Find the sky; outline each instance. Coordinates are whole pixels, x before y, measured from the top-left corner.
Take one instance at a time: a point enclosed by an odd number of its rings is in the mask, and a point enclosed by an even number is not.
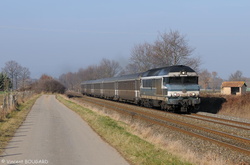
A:
[[[206,69],[211,72],[216,71],[220,77],[227,80],[230,75],[238,70],[242,72],[244,77],[250,77],[250,4],[249,0],[160,0],[94,0],[90,1],[84,0],[0,0],[0,69],[4,67],[6,62],[13,60],[20,64],[21,66],[29,68],[32,78],[39,78],[43,73],[58,78],[61,74],[69,72],[75,72],[81,68],[85,68],[91,65],[97,65],[104,58],[117,61],[123,65],[127,64],[131,55],[131,50],[135,45],[147,42],[152,43],[156,40],[159,33],[167,33],[171,30],[176,30],[186,37],[189,46],[194,47],[193,57],[200,57],[202,62],[201,69]]]

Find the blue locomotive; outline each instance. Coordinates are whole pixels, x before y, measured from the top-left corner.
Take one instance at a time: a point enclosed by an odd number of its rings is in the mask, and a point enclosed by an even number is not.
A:
[[[196,72],[188,66],[180,65],[174,65],[174,66],[152,69],[142,73],[121,76],[117,77],[100,79],[96,80],[84,81],[81,85],[82,93],[86,95],[108,99],[126,102],[130,102],[147,107],[158,107],[162,109],[162,110],[178,112],[190,112],[195,109],[199,108],[200,101],[199,94],[200,88],[198,84],[198,76]]]

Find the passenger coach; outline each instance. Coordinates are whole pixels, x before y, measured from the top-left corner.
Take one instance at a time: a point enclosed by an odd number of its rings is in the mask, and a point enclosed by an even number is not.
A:
[[[94,80],[86,81],[81,84],[82,93],[91,96],[127,102],[131,102],[148,107],[159,107],[164,110],[173,111],[189,112],[194,109],[197,109],[200,103],[199,93],[200,89],[198,83],[198,76],[196,72],[188,66],[180,65],[176,65],[174,66],[152,69],[145,72],[117,77]]]

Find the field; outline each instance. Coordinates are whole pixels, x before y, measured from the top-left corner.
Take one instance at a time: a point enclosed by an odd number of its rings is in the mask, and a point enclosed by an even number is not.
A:
[[[247,94],[239,96],[234,95],[224,96],[226,95],[212,94],[202,94],[201,97],[201,104],[200,111],[205,112],[209,112],[211,113],[225,115],[230,116],[243,118],[250,119],[250,101],[249,103],[250,97],[250,93],[247,93]]]

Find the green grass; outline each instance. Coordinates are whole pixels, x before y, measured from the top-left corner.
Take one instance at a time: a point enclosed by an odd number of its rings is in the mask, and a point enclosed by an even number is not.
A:
[[[165,150],[159,148],[152,144],[129,132],[129,126],[122,122],[113,120],[109,117],[101,115],[89,109],[82,107],[82,106],[60,96],[56,98],[68,107],[80,115],[100,136],[119,151],[130,163],[138,165],[140,164],[147,165],[152,165],[185,164],[192,164],[190,163],[181,161],[177,156],[172,155]]]
[[[0,154],[3,152],[4,148],[8,143],[11,139],[16,131],[26,118],[26,116],[27,116],[36,100],[39,96],[38,95],[34,97],[33,97],[29,100],[26,102],[19,105],[16,110],[12,111],[11,113],[7,115],[5,119],[0,121]]]

